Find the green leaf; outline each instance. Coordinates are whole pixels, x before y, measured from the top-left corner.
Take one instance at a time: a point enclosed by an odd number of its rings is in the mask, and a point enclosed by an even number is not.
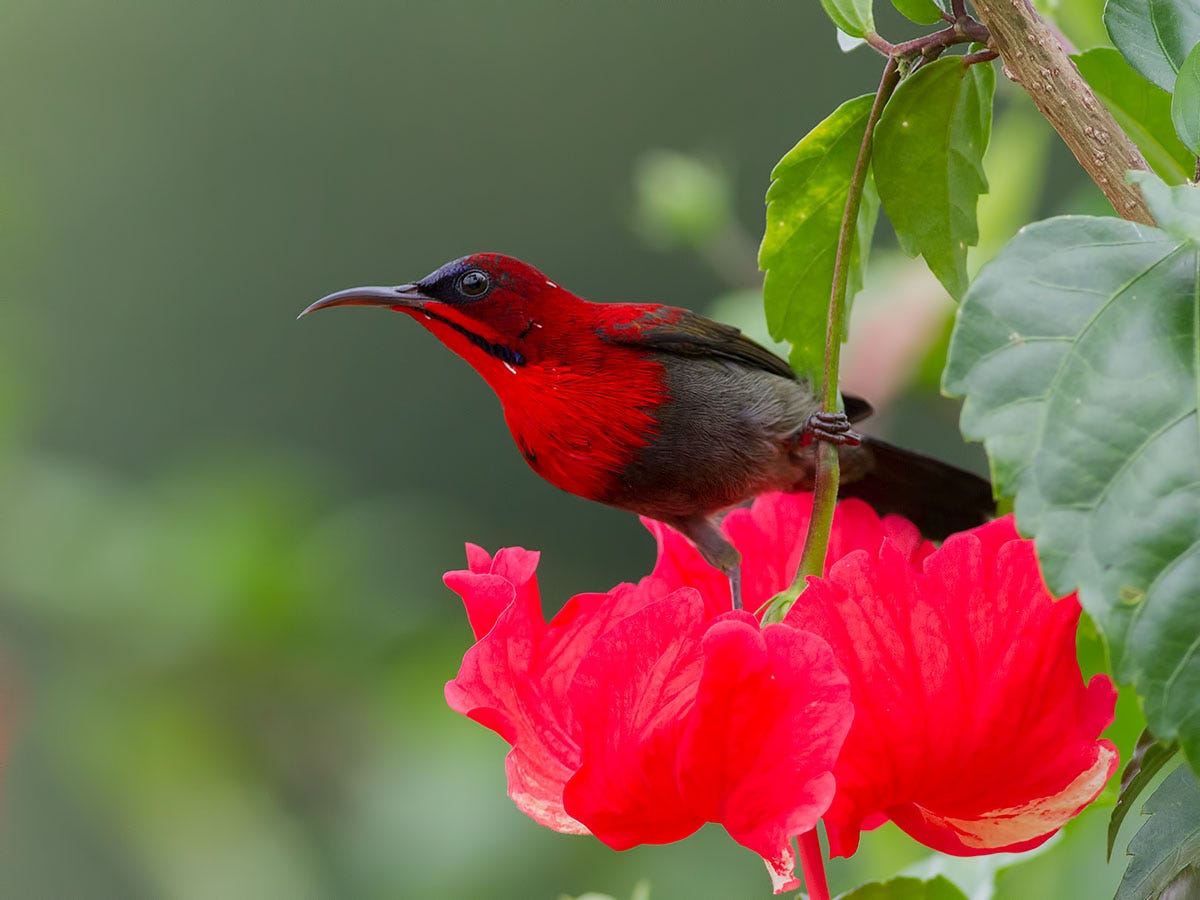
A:
[[[1131,860],[1113,900],[1149,900],[1163,896],[1168,887],[1174,888],[1170,895],[1177,898],[1195,897],[1200,889],[1200,783],[1187,767],[1181,766],[1171,773],[1144,805],[1142,814],[1149,816],[1131,842],[1127,851]]]
[[[851,36],[860,38],[874,31],[873,13],[871,0],[820,0],[827,15],[841,31]]]
[[[945,10],[936,0],[891,0],[893,7],[903,15],[912,21],[921,24],[933,24],[943,21],[942,17]]]
[[[952,295],[960,298],[968,284],[966,263],[967,247],[978,242],[976,207],[978,196],[988,190],[982,162],[989,139],[995,76],[991,65],[964,66],[960,57],[947,57],[922,67],[900,84],[876,126],[873,165],[880,198],[904,250],[911,256],[921,253],[932,271]]]
[[[1179,138],[1194,152],[1200,152],[1200,43],[1190,51],[1180,68],[1175,85],[1171,106],[1171,116]]]
[[[966,896],[952,882],[941,876],[926,881],[909,877],[897,877],[884,882],[867,883],[839,896],[836,900],[967,900]]]
[[[1107,835],[1107,855],[1110,859],[1122,823],[1138,797],[1167,762],[1173,758],[1179,749],[1177,743],[1161,741],[1148,728],[1143,731],[1121,776],[1119,797],[1110,817]]]
[[[1132,67],[1167,92],[1173,89],[1177,74],[1186,57],[1200,39],[1200,0],[1107,0],[1104,13],[1104,23],[1113,42]]]
[[[1149,173],[1142,171],[1132,171],[1127,174],[1127,180],[1140,186],[1150,211],[1161,228],[1176,237],[1194,242],[1200,242],[1200,190],[1189,185],[1169,187]]]
[[[791,363],[798,373],[809,377],[823,368],[825,334],[838,237],[851,180],[874,97],[867,95],[846,102],[800,141],[775,167],[767,197],[766,227],[759,255],[759,266],[765,270],[764,303],[769,330],[774,340],[792,343]],[[847,301],[861,288],[862,275],[878,210],[878,201],[869,181],[864,190],[855,244],[850,261]]]
[[[944,378],[945,391],[966,397],[960,425],[967,438],[985,441],[998,493],[1013,497],[1021,531],[1035,537],[1044,574],[1052,592],[1063,596],[1078,588],[1080,600],[1107,639],[1117,680],[1135,684],[1152,730],[1166,741],[1178,738],[1192,766],[1200,765],[1200,639],[1200,607],[1194,596],[1200,578],[1200,428],[1197,423],[1200,310],[1197,245],[1165,231],[1111,218],[1060,217],[1026,227],[979,275],[961,305]],[[1159,186],[1166,195],[1150,201],[1152,212],[1170,209],[1179,220],[1188,220],[1187,203],[1197,189]]]
[[[1171,118],[1171,96],[1135,71],[1115,49],[1105,47],[1093,49],[1072,58],[1084,78],[1112,113],[1118,124],[1132,139],[1156,173],[1171,184],[1180,184],[1188,180],[1194,172],[1195,158],[1177,137]]]

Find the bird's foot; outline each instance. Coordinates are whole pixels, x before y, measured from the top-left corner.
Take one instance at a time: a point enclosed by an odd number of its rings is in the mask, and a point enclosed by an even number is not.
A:
[[[842,446],[856,446],[862,443],[863,436],[851,429],[851,423],[845,413],[834,413],[822,411],[811,415],[805,424],[801,440],[801,446],[807,446],[815,440],[823,441]]]

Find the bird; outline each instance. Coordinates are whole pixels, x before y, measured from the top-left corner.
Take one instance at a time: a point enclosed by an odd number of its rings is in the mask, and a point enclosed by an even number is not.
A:
[[[566,492],[668,524],[689,539],[707,562],[730,578],[734,608],[740,607],[740,554],[720,530],[722,513],[765,492],[813,490],[818,440],[838,446],[842,495],[862,498],[880,514],[899,513],[913,521],[925,537],[937,540],[982,523],[996,512],[990,483],[979,476],[853,430],[852,425],[873,412],[866,400],[843,393],[843,412],[826,412],[811,384],[797,375],[786,361],[732,327],[685,308],[655,303],[593,302],[573,294],[529,264],[499,253],[476,253],[450,261],[414,283],[341,289],[310,304],[298,317],[340,305],[381,307],[410,316],[473,368],[496,393],[517,448],[535,473]]]

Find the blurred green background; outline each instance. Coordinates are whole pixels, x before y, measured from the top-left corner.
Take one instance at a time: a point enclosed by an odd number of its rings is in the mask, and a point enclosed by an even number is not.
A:
[[[764,867],[715,828],[679,845],[614,854],[592,840],[548,833],[520,815],[505,797],[502,741],[444,707],[441,690],[471,639],[457,599],[440,585],[442,571],[463,566],[462,541],[542,548],[540,576],[549,612],[579,590],[600,590],[648,571],[654,546],[633,518],[559,493],[525,469],[485,384],[402,317],[357,311],[293,320],[310,300],[345,286],[413,280],[451,258],[484,248],[519,255],[591,299],[657,300],[691,306],[761,330],[753,260],[771,165],[839,101],[874,88],[880,65],[864,52],[842,56],[818,4],[487,4],[476,2],[25,2],[7,3],[0,35],[0,611],[0,668],[6,750],[0,792],[0,896],[19,898],[441,897],[546,898],[598,889],[623,897],[645,877],[655,898],[768,896]],[[1015,94],[1006,95],[985,235],[996,245],[1029,215],[1092,204],[1080,175]],[[982,456],[957,440],[955,405],[936,397],[937,350],[908,366],[877,426],[902,441],[977,466]],[[1111,883],[1120,869],[1096,866],[1103,811],[1033,864],[1041,884]],[[886,875],[926,854],[887,828],[831,871],[835,887]],[[897,258],[885,239],[872,303],[895,292],[937,294],[919,268]],[[1041,196],[1047,165],[1057,191]]]

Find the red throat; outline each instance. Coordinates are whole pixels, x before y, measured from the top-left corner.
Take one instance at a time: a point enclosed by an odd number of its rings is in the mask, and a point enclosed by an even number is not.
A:
[[[611,495],[626,468],[659,431],[654,411],[667,398],[662,364],[644,354],[604,342],[597,333],[598,321],[609,307],[586,302],[555,286],[562,294],[545,303],[514,304],[502,311],[504,331],[437,304],[427,311],[404,309],[484,378],[500,399],[510,431],[524,458],[539,475],[565,491],[597,501]],[[508,360],[487,345],[506,348],[516,355]],[[510,337],[525,332],[519,340]]]

